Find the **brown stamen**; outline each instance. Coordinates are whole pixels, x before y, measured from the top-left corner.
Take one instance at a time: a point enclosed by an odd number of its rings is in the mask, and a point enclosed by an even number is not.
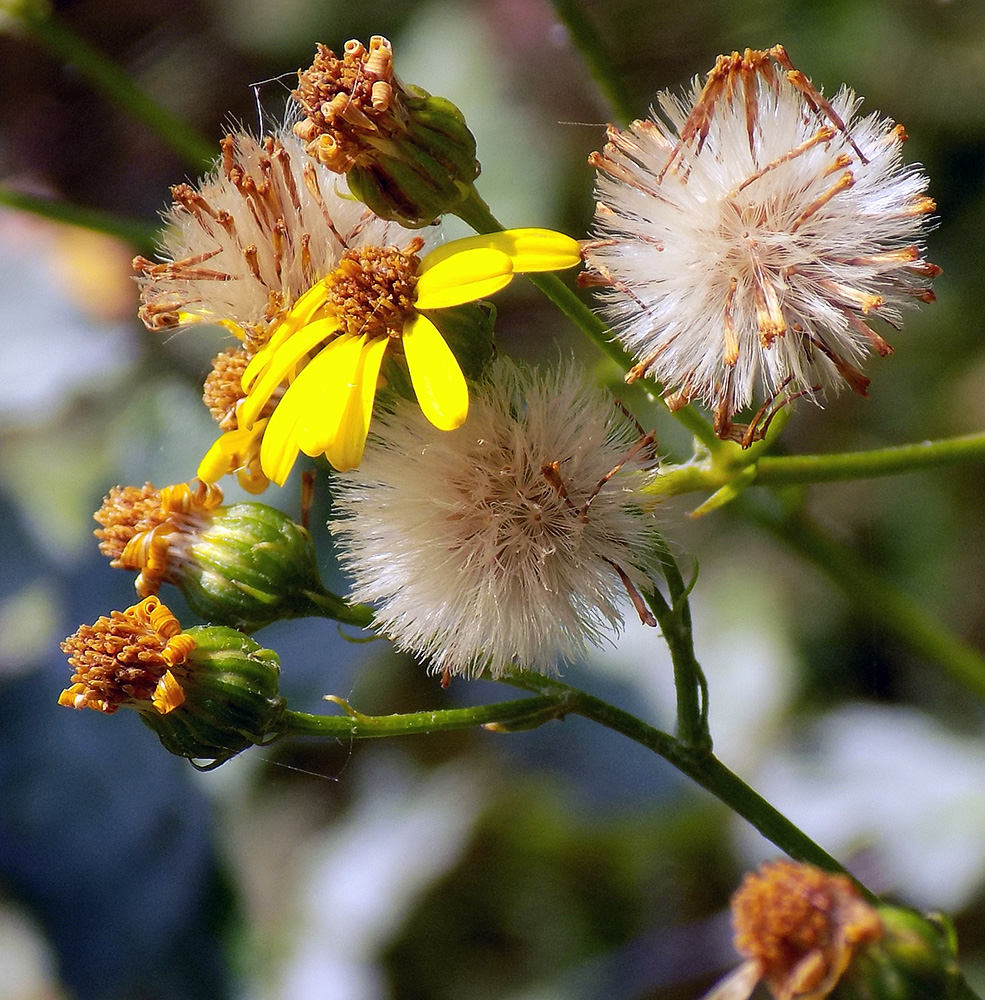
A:
[[[345,250],[336,270],[325,279],[326,291],[325,306],[340,322],[342,331],[355,335],[399,337],[408,315],[412,312],[419,260],[414,250],[403,251],[393,247],[367,247]],[[414,249],[420,249],[420,240],[413,243]]]
[[[113,611],[109,617],[102,616],[92,625],[83,625],[60,645],[74,670],[71,687],[62,692],[58,704],[78,709],[89,708],[111,714],[124,705],[145,705],[153,702],[164,675],[182,664],[195,647],[194,639],[182,633],[179,622],[156,597],[150,597],[124,612]],[[168,710],[180,703],[174,691],[174,675],[171,676]]]

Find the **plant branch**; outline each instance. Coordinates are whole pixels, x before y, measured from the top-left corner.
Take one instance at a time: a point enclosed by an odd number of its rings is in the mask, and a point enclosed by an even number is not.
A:
[[[99,210],[76,205],[59,199],[27,193],[0,183],[0,205],[27,212],[54,221],[83,228],[124,240],[139,249],[148,251],[154,248],[158,231],[158,227]]]
[[[708,751],[688,747],[668,734],[649,725],[629,713],[578,689],[572,688],[557,679],[527,671],[517,671],[502,679],[512,685],[553,697],[567,713],[580,715],[625,736],[656,753],[740,815],[764,836],[794,859],[811,863],[828,871],[845,872],[839,863]]]
[[[216,158],[218,147],[142,91],[115,63],[77,35],[53,13],[25,9],[20,20],[34,37],[65,63],[73,66],[101,93],[151,129],[197,171],[207,168]]]
[[[670,596],[669,603],[657,590],[644,596],[655,617],[670,651],[673,665],[677,704],[677,738],[682,744],[696,750],[711,751],[712,743],[708,723],[708,692],[706,680],[694,652],[691,616],[688,598],[690,586],[686,584],[675,559],[664,541],[660,539],[657,545],[657,554]]]
[[[490,727],[495,731],[505,731],[539,724],[561,715],[556,696],[545,695],[481,706],[380,716],[370,716],[357,712],[345,701],[331,696],[327,699],[341,706],[346,714],[330,716],[315,715],[287,710],[277,726],[280,736],[318,736],[334,738],[363,739],[452,731],[482,726]]]

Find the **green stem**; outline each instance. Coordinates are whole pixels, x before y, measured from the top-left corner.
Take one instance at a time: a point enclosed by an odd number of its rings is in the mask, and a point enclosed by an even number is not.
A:
[[[794,859],[805,861],[829,871],[844,872],[839,863],[708,751],[690,747],[624,711],[578,689],[572,688],[557,679],[526,671],[516,671],[503,679],[512,685],[553,697],[564,712],[582,716],[623,735],[656,753],[740,815],[765,837]]]
[[[281,718],[278,728],[281,736],[316,736],[359,739],[453,731],[481,726],[489,726],[504,730],[523,727],[557,717],[557,698],[548,695],[482,706],[382,716],[368,716],[354,711],[345,703],[341,703],[347,714],[332,716],[315,715],[287,710]]]
[[[126,241],[141,250],[153,250],[159,231],[157,227],[99,210],[79,206],[59,199],[31,194],[14,189],[0,183],[0,205],[31,213],[44,218],[106,234]]]
[[[956,437],[858,452],[814,455],[755,457],[728,443],[718,442],[710,460],[670,467],[655,480],[653,492],[669,495],[708,490],[721,490],[742,475],[749,480],[744,483],[776,487],[904,474],[925,469],[973,461],[985,461],[985,433],[980,432]]]
[[[613,59],[601,46],[599,32],[588,22],[583,13],[583,5],[576,0],[554,0],[554,7],[558,17],[566,26],[569,36],[585,62],[591,75],[611,105],[617,120],[624,125],[634,117],[633,103],[620,75],[612,72]]]
[[[67,64],[74,65],[93,87],[155,132],[197,171],[210,166],[217,154],[216,146],[137,87],[117,65],[77,35],[52,13],[37,13],[32,11],[22,14],[22,21],[35,38]]]
[[[825,455],[808,455],[785,457],[765,456],[758,461],[757,483],[764,485],[784,485],[864,478],[897,474],[963,462],[985,460],[985,433],[980,432],[936,441],[927,441],[860,452]]]
[[[304,590],[301,595],[314,607],[313,614],[320,615],[344,624],[366,629],[373,621],[373,609],[366,604],[349,604],[339,596],[328,591]]]
[[[742,512],[829,576],[853,602],[871,609],[879,622],[892,631],[915,652],[941,667],[954,679],[985,700],[985,656],[958,637],[895,584],[861,562],[855,552],[832,539],[800,512],[793,514],[776,514],[749,503]]]
[[[521,669],[503,678],[506,683],[535,693],[536,697],[473,707],[382,716],[362,715],[340,699],[331,698],[343,707],[345,715],[321,716],[287,710],[278,724],[277,735],[361,739],[461,730],[479,725],[501,732],[530,728],[570,714],[577,714],[625,736],[658,754],[741,816],[788,855],[831,871],[844,872],[842,866],[712,755],[709,750],[690,747],[628,713],[556,679]]]
[[[670,597],[669,603],[656,591],[646,595],[647,602],[657,620],[663,637],[670,651],[673,665],[677,704],[677,738],[684,746],[703,751],[711,751],[712,743],[708,723],[708,694],[706,681],[694,652],[692,626],[688,596],[690,587],[685,583],[677,562],[662,538],[657,545],[657,552]]]

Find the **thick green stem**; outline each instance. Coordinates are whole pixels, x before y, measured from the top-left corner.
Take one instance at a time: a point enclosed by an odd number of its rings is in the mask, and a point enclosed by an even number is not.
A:
[[[710,490],[717,491],[736,484],[735,494],[751,484],[776,487],[904,474],[930,468],[975,461],[985,461],[985,432],[956,437],[858,452],[823,455],[777,456],[768,455],[756,456],[750,448],[747,453],[729,443],[718,442],[709,459],[667,468],[654,482],[653,493],[668,495]]]
[[[159,231],[157,227],[102,211],[80,206],[54,198],[35,195],[13,189],[0,183],[0,205],[31,213],[44,218],[106,234],[126,241],[138,249],[148,251],[154,248]]]
[[[699,751],[711,751],[712,743],[708,723],[708,693],[706,680],[694,652],[691,616],[688,598],[689,587],[685,583],[677,563],[663,539],[658,544],[657,553],[668,588],[670,602],[666,601],[658,591],[646,595],[647,602],[656,618],[672,657],[677,703],[677,739],[686,746]]]
[[[980,697],[985,700],[985,656],[958,637],[895,584],[861,562],[856,553],[829,537],[802,512],[791,514],[770,512],[757,505],[748,504],[742,512],[828,575],[853,602],[872,610],[881,624],[894,633],[915,652],[941,667],[953,678]]]
[[[361,604],[349,604],[337,595],[327,591],[305,590],[302,595],[314,608],[313,614],[323,616],[341,623],[361,628],[367,628],[373,621],[373,609],[367,605]]]
[[[757,463],[757,480],[758,484],[776,486],[853,479],[890,475],[964,462],[985,460],[985,433],[980,432],[941,440],[921,442],[860,452],[825,455],[806,455],[786,457],[763,456]]]
[[[536,725],[558,716],[558,699],[549,695],[482,706],[382,716],[369,716],[356,712],[346,702],[339,702],[345,711],[345,715],[323,716],[291,711],[285,711],[277,727],[280,736],[319,736],[337,738],[364,739],[451,731],[483,726],[503,731]]]
[[[67,64],[73,65],[96,89],[155,132],[184,159],[186,163],[197,171],[206,168],[217,156],[217,147],[137,87],[117,65],[77,35],[53,13],[44,14],[24,13],[23,22],[33,36]]]

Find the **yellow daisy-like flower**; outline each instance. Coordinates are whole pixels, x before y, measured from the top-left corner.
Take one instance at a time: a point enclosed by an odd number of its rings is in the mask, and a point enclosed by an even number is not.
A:
[[[457,360],[427,313],[475,301],[506,287],[515,274],[569,268],[580,262],[578,241],[547,229],[519,229],[456,240],[418,257],[423,241],[414,238],[405,248],[366,246],[345,250],[336,269],[306,291],[272,329],[265,345],[252,357],[241,379],[245,396],[237,410],[237,428],[221,435],[197,471],[202,480],[213,481],[243,461],[238,456],[258,453],[263,475],[282,486],[300,451],[312,457],[324,454],[339,472],[355,468],[362,458],[382,363],[388,346],[403,352],[420,406],[429,421],[441,430],[454,430],[465,421],[468,411],[468,388]],[[269,404],[279,393],[272,413]]]

